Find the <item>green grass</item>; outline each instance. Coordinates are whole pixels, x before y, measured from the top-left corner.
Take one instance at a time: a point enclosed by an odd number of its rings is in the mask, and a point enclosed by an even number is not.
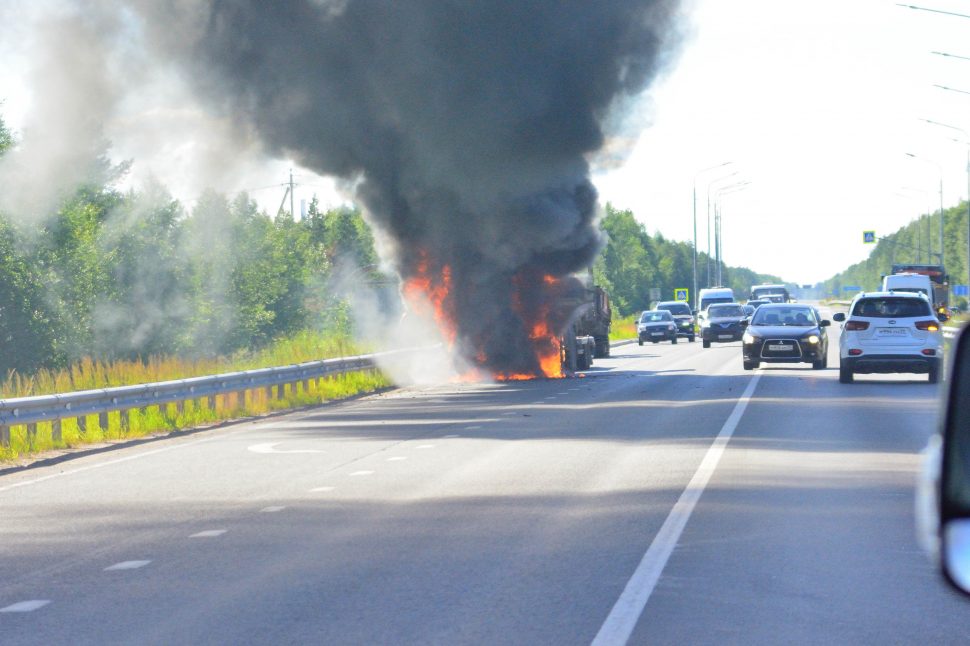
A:
[[[24,456],[55,449],[71,448],[87,444],[141,437],[233,419],[315,404],[377,390],[392,384],[380,371],[364,371],[301,382],[296,389],[286,387],[281,394],[276,387],[270,395],[263,389],[247,391],[243,399],[236,393],[216,397],[212,408],[206,399],[189,401],[179,407],[173,404],[134,411],[123,419],[120,413],[110,412],[106,428],[101,428],[98,415],[87,416],[86,431],[82,432],[75,418],[62,420],[60,441],[54,439],[52,423],[38,423],[34,434],[29,434],[25,425],[11,427],[10,447],[0,446],[0,462],[15,460]],[[347,340],[310,333],[302,333],[280,341],[261,351],[226,358],[192,361],[171,357],[154,357],[142,362],[98,362],[88,359],[63,370],[43,371],[33,375],[10,374],[0,385],[3,398],[38,395],[153,382],[263,367],[285,365],[319,359],[360,354],[362,350]]]
[[[637,315],[634,314],[620,319],[613,319],[609,337],[610,341],[616,341],[634,338],[637,336],[636,325]]]

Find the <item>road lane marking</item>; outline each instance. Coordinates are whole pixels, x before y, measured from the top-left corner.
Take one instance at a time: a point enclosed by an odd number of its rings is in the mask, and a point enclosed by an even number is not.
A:
[[[459,438],[460,436],[456,434],[451,434],[443,436],[443,439],[450,439]]]
[[[322,453],[325,452],[321,450],[309,449],[278,450],[273,447],[280,445],[280,441],[273,443],[265,443],[253,445],[248,447],[248,451],[259,454],[305,454]]]
[[[138,569],[147,565],[152,562],[149,560],[134,560],[128,561],[120,562],[105,568],[104,571],[110,571],[127,570]]]
[[[761,374],[754,375],[712,444],[709,448],[692,478],[671,510],[626,586],[592,642],[592,646],[601,646],[626,644],[634,629],[695,507],[718,464],[730,439],[752,396]]]
[[[28,600],[26,601],[22,601],[0,609],[0,613],[13,613],[30,612],[38,609],[50,603],[50,600]]]
[[[415,448],[417,449],[430,449],[434,448],[434,444],[423,444],[425,445],[420,445]]]
[[[205,538],[216,537],[226,533],[228,531],[224,529],[217,530],[207,530],[199,532],[190,536],[190,538]]]
[[[319,492],[329,492],[335,490],[335,487],[331,486],[322,486],[320,487],[313,488],[309,491],[314,493]]]
[[[359,471],[352,472],[348,475],[351,476],[363,476],[370,475],[374,474],[374,471],[370,470],[361,470]]]
[[[475,426],[467,426],[466,425],[465,430],[477,430],[482,428],[482,427],[477,425]]]
[[[407,457],[403,456],[393,456],[388,458],[387,457],[387,461],[400,461],[407,460]]]
[[[261,509],[259,513],[274,513],[279,512],[285,509],[285,506],[269,506]]]

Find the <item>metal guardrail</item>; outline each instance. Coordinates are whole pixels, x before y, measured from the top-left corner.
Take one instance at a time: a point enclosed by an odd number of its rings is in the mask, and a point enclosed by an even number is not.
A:
[[[415,352],[420,349],[410,349],[315,361],[285,366],[251,370],[154,383],[39,396],[15,398],[0,400],[0,446],[10,446],[10,426],[27,425],[28,434],[35,434],[37,422],[51,421],[53,441],[61,441],[61,420],[75,418],[83,433],[87,427],[87,415],[98,415],[101,428],[107,428],[109,412],[119,411],[123,425],[129,421],[130,412],[152,406],[166,406],[174,403],[180,411],[186,401],[207,399],[210,407],[215,407],[217,396],[238,393],[243,399],[247,391],[264,388],[271,399],[275,386],[277,399],[283,398],[288,385],[294,393],[302,381],[306,391],[311,380],[351,372],[376,369],[378,358],[386,358]]]

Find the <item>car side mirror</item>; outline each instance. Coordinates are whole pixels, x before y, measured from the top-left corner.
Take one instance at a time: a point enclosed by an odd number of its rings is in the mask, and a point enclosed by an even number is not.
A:
[[[820,323],[820,327],[828,327],[831,325],[831,321],[826,319],[823,319]]]
[[[833,320],[836,322],[844,322],[846,319],[845,313],[839,312],[833,315]]]
[[[938,496],[938,523],[931,528],[940,550],[940,565],[947,581],[963,593],[970,594],[970,337],[964,328],[957,338],[951,362],[953,367],[945,397],[941,428],[942,444],[940,458],[936,466],[939,470],[939,483],[935,490]]]
[[[749,318],[745,318],[740,321],[740,326],[743,328],[747,327],[750,323],[750,319]]]

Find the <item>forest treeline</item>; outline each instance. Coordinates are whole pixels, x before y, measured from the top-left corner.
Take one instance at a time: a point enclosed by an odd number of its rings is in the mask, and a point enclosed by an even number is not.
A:
[[[877,241],[866,259],[855,264],[825,281],[820,285],[822,293],[830,297],[842,297],[851,298],[856,292],[845,291],[844,287],[860,287],[864,290],[874,290],[880,288],[882,277],[891,272],[892,265],[898,263],[917,263],[938,264],[940,211],[930,215],[924,214],[894,232],[878,236]],[[965,201],[944,210],[944,266],[949,276],[951,285],[968,285],[968,206]],[[950,300],[952,305],[966,309],[968,299],[961,297]]]
[[[232,198],[210,191],[188,208],[159,185],[123,192],[114,188],[127,169],[101,159],[96,178],[62,199],[54,213],[27,218],[0,213],[0,371],[28,373],[39,368],[64,367],[86,358],[104,361],[162,356],[211,357],[258,349],[273,341],[308,329],[341,335],[352,334],[351,314],[331,281],[338,267],[350,267],[354,283],[392,280],[377,273],[378,259],[371,230],[355,207],[322,211],[314,198],[304,219],[296,221],[287,212],[271,218],[245,192]],[[595,279],[610,292],[616,310],[623,316],[650,307],[650,288],[658,288],[663,298],[672,298],[674,288],[691,287],[691,245],[648,234],[631,212],[607,206],[601,225],[608,241],[594,266]],[[726,283],[743,295],[753,283],[779,281],[744,268],[725,267]],[[16,143],[0,119],[0,155]],[[707,255],[697,257],[702,287],[706,283]]]
[[[624,316],[650,308],[650,288],[660,289],[660,300],[673,300],[675,289],[693,289],[693,252],[691,243],[668,240],[659,233],[650,236],[643,224],[637,221],[632,211],[617,209],[608,204],[601,225],[609,241],[594,264],[594,280],[610,293],[614,309]],[[773,275],[758,273],[745,267],[734,267],[724,265],[721,273],[723,286],[732,287],[737,299],[746,299],[752,285],[767,283],[782,283],[782,279]],[[698,289],[713,285],[716,272],[716,260],[705,253],[697,253]],[[708,268],[713,279],[708,281]]]

